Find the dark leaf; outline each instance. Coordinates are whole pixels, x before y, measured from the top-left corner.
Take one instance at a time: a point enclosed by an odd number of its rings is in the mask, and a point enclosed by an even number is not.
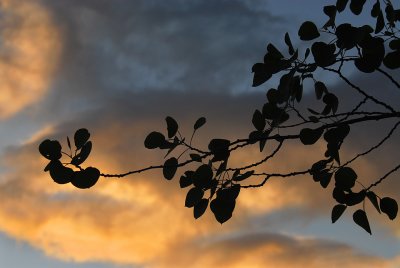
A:
[[[378,0],[377,0],[373,6],[371,10],[371,16],[375,18],[378,17],[379,13],[383,13],[381,11],[380,5],[380,1]]]
[[[145,138],[144,144],[147,149],[153,149],[161,147],[166,141],[165,137],[162,133],[156,132],[154,131],[147,135],[146,140]]]
[[[226,170],[227,165],[227,161],[223,161],[219,166],[218,168],[215,176],[217,177],[218,176],[223,172]]]
[[[252,68],[252,72],[254,73],[252,86],[255,87],[256,87],[264,83],[272,77],[272,72],[269,70],[268,69],[265,64],[261,63],[255,63]]]
[[[87,129],[83,128],[81,128],[76,131],[74,135],[74,142],[77,149],[78,150],[83,147],[84,144],[89,140],[90,134]]]
[[[335,54],[336,47],[334,43],[330,44],[327,44],[323,42],[314,42],[311,48],[311,51],[314,57],[315,62],[318,66],[325,67],[332,65],[335,62],[336,58]]]
[[[165,161],[163,168],[163,175],[165,179],[170,180],[173,178],[177,170],[178,166],[178,160],[174,157],[172,157]]]
[[[268,130],[261,133],[260,137],[259,146],[260,152],[262,152],[266,144],[268,136],[269,136],[270,132],[270,130]]]
[[[333,94],[331,93],[327,93],[323,98],[323,102],[327,104],[327,106],[329,106],[333,113],[334,114],[335,114],[338,108],[339,101],[337,97]]]
[[[194,206],[193,215],[194,213],[194,218],[197,219],[203,215],[206,210],[207,209],[209,200],[203,198],[195,205]]]
[[[300,27],[298,34],[301,40],[306,41],[312,40],[320,36],[319,32],[316,26],[313,22],[309,21],[305,21]]]
[[[214,175],[212,169],[209,165],[205,164],[204,164],[199,167],[198,167],[193,176],[193,183],[197,188],[204,189],[204,188],[207,189],[211,186],[211,182],[213,178]]]
[[[333,198],[339,203],[341,204],[345,204],[346,202],[346,195],[342,188],[335,187],[332,193]]]
[[[72,158],[71,163],[71,164],[79,166],[81,164],[87,159],[91,151],[92,147],[92,143],[93,142],[89,141],[85,143],[78,154]]]
[[[362,210],[360,209],[355,212],[354,211],[353,218],[354,222],[361,227],[370,234],[372,234],[371,231],[367,216],[365,212],[365,211]]]
[[[100,172],[97,168],[89,167],[84,170],[79,171],[75,171],[73,176],[71,180],[71,183],[76,187],[82,189],[86,189],[91,187],[95,185],[97,182],[100,176]]]
[[[380,208],[383,213],[387,214],[390,220],[394,220],[396,218],[398,211],[398,206],[397,202],[393,199],[388,197],[385,197],[380,200]]]
[[[71,168],[68,168],[63,165],[62,164],[59,160],[52,160],[46,168],[46,169],[50,171],[50,175],[51,177],[54,181],[55,182],[59,184],[65,184],[70,182],[73,176],[74,172]]]
[[[254,113],[252,118],[252,122],[255,128],[260,131],[263,131],[266,124],[266,121],[261,112],[257,109],[256,109]]]
[[[324,139],[329,143],[337,143],[342,142],[349,133],[350,131],[350,126],[347,124],[340,124],[338,127],[327,130],[324,135]]]
[[[229,150],[230,141],[225,139],[212,139],[209,144],[208,147],[208,148],[210,151],[214,156],[212,160],[213,162],[218,161],[225,161],[229,156],[230,155]]]
[[[200,155],[199,154],[195,154],[193,153],[189,155],[192,160],[198,162],[202,162],[202,159]]]
[[[183,188],[187,187],[191,185],[192,185],[193,181],[193,177],[194,171],[186,171],[180,178],[180,187]]]
[[[57,160],[61,158],[62,157],[61,150],[62,148],[60,144],[57,140],[51,140],[47,139],[40,143],[39,148],[39,152],[46,158],[50,160]]]
[[[235,200],[225,200],[219,197],[217,191],[217,198],[211,201],[210,206],[211,210],[214,214],[214,215],[218,222],[222,224],[223,223],[230,219],[232,216],[233,211],[235,207]]]
[[[344,11],[348,2],[348,0],[337,0],[336,5],[337,11],[340,12]]]
[[[368,191],[366,194],[366,195],[370,201],[379,213],[381,213],[380,207],[379,206],[378,199],[375,193],[371,191]]]
[[[168,116],[165,118],[167,125],[168,138],[171,138],[175,136],[178,130],[178,124],[175,119],[169,116]]]
[[[206,118],[205,117],[201,117],[195,122],[194,127],[195,131],[196,130],[203,126],[206,122]]]
[[[378,16],[377,19],[375,29],[375,34],[376,34],[382,31],[384,27],[385,23],[384,25],[384,19],[382,11],[380,11]]]
[[[327,171],[323,171],[325,172],[322,172],[320,177],[319,180],[320,185],[324,188],[328,188],[327,187],[329,184],[331,180],[331,178],[333,174]]]
[[[323,129],[315,129],[305,128],[300,131],[300,141],[305,145],[311,145],[318,141],[318,140],[322,135],[323,133]]]
[[[341,216],[345,210],[346,210],[347,206],[342,204],[338,204],[334,206],[332,210],[331,219],[332,219],[332,223],[335,223]]]
[[[324,6],[323,11],[330,19],[330,20],[334,21],[336,16],[337,9],[335,5],[327,5],[329,6]]]
[[[393,39],[395,40],[391,40],[389,43],[389,47],[393,50],[400,50],[400,39]]]
[[[324,83],[320,81],[316,81],[318,82],[315,82],[314,86],[315,90],[315,92],[317,99],[321,99],[324,93],[328,93],[328,91]]]
[[[357,15],[361,14],[363,7],[366,1],[367,0],[351,0],[350,5],[350,10],[351,10],[353,14]]]
[[[67,144],[70,150],[71,150],[71,145],[69,137],[67,135]]]
[[[357,193],[350,192],[347,194],[345,194],[345,198],[346,200],[345,204],[349,206],[353,206],[358,204],[364,201],[366,195],[366,191],[364,190],[361,191]]]
[[[250,170],[252,171],[248,171],[242,174],[238,175],[232,179],[235,181],[242,181],[250,177],[254,174],[254,170]]]
[[[312,114],[316,115],[320,115],[320,113],[319,113],[314,110],[310,108],[307,108],[308,111]]]
[[[357,175],[353,169],[349,167],[342,167],[338,169],[335,174],[335,186],[341,189],[345,190],[349,190],[354,186],[355,182],[357,179]]]
[[[391,69],[395,69],[400,68],[400,50],[396,50],[396,51],[388,53],[385,57],[383,61],[384,65],[388,68]]]
[[[288,51],[290,55],[293,55],[294,53],[294,49],[291,41],[290,38],[289,34],[286,31],[285,35],[285,39],[284,37],[285,42],[288,47]]]
[[[185,201],[185,206],[190,208],[194,206],[201,201],[202,197],[203,199],[204,191],[201,189],[196,187],[192,187],[188,192]]]

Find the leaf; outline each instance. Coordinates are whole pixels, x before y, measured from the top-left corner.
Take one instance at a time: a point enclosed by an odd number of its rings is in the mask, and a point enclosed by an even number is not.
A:
[[[288,47],[288,51],[290,55],[293,55],[294,53],[294,49],[291,41],[290,38],[289,34],[286,31],[285,35],[284,40],[286,44]]]
[[[218,222],[222,224],[223,223],[230,219],[232,216],[233,211],[235,207],[235,200],[231,201],[226,201],[218,197],[218,191],[217,194],[217,198],[211,201],[210,206],[211,210],[214,214],[215,217]]]
[[[342,167],[338,169],[335,174],[335,186],[341,189],[346,190],[350,190],[355,184],[356,178],[357,180],[357,175],[353,169],[349,167]]]
[[[260,131],[263,131],[265,127],[266,123],[266,121],[261,112],[257,109],[256,109],[254,113],[252,118],[252,122],[255,128]]]
[[[202,198],[204,194],[204,191],[201,189],[196,187],[192,187],[188,192],[186,196],[185,202],[185,206],[189,208],[194,206],[198,203],[199,203]]]
[[[328,93],[328,91],[324,83],[320,81],[316,81],[314,85],[315,91],[316,96],[318,100],[321,99],[324,93]]]
[[[235,181],[242,181],[250,177],[254,174],[254,170],[250,170],[252,171],[248,171],[242,174],[238,175],[232,179]]]
[[[200,155],[199,154],[195,154],[193,153],[189,155],[192,160],[198,162],[202,162],[202,159]]]
[[[81,128],[76,131],[74,135],[74,142],[77,149],[78,150],[83,147],[83,146],[88,140],[90,136],[90,134],[87,129],[83,128]]]
[[[384,19],[382,11],[380,11],[376,21],[375,31],[375,35],[376,34],[382,31],[384,27],[385,23],[384,25]]]
[[[144,142],[145,147],[148,149],[153,149],[158,148],[163,145],[166,141],[165,137],[162,133],[153,131],[154,132],[149,133],[146,138]]]
[[[179,183],[181,188],[184,188],[189,186],[192,185],[193,181],[193,177],[194,171],[185,171],[184,175],[181,176],[180,179]]]
[[[165,118],[167,125],[168,138],[171,138],[175,136],[178,130],[178,122],[177,124],[176,120],[169,116],[168,116]]]
[[[311,145],[317,142],[320,137],[321,137],[323,133],[323,129],[315,129],[305,128],[300,131],[300,141],[305,145]]]
[[[272,77],[272,72],[270,72],[267,68],[265,64],[261,63],[255,63],[252,68],[252,72],[254,73],[252,86],[255,87],[256,87],[264,83]]]
[[[348,2],[348,0],[337,0],[336,5],[337,11],[340,12],[344,11]]]
[[[372,235],[372,234],[368,220],[366,213],[362,210],[360,209],[355,212],[354,211],[353,218],[354,222],[361,227],[370,234]]]
[[[89,141],[85,143],[81,149],[80,153],[79,153],[71,159],[71,164],[78,166],[84,162],[88,157],[91,151],[92,147],[92,143],[93,142]]]
[[[199,188],[202,189],[207,189],[211,186],[211,182],[214,175],[211,166],[207,165],[208,164],[204,164],[199,167],[198,167],[193,176],[193,182],[194,186]]]
[[[397,202],[393,199],[388,197],[385,197],[380,200],[380,208],[383,213],[387,214],[390,220],[394,220],[396,218],[398,211],[398,206]]]
[[[59,184],[65,184],[70,182],[74,174],[74,171],[70,168],[65,167],[59,160],[52,160],[47,166],[45,170],[46,172],[46,169],[50,171],[50,175],[54,182],[58,183]]]
[[[165,179],[170,180],[173,178],[177,170],[178,166],[178,160],[174,157],[172,157],[165,161],[165,162],[163,166],[163,175]]]
[[[194,204],[193,214],[195,219],[197,219],[202,216],[205,212],[208,206],[209,201],[210,200],[202,198],[195,206]]]
[[[341,216],[344,212],[346,210],[347,206],[342,204],[338,204],[334,206],[332,210],[331,217],[332,223],[335,223]]]
[[[386,67],[390,69],[395,69],[400,68],[400,49],[393,52],[387,53],[387,54],[384,59],[383,62]]]
[[[70,150],[71,150],[71,145],[69,137],[67,135],[67,144]]]
[[[311,47],[311,51],[313,55],[316,64],[321,67],[326,67],[331,65],[335,62],[336,58],[335,54],[336,47],[334,43],[330,44],[329,44],[322,42],[315,42]]]
[[[227,165],[227,161],[223,161],[219,166],[217,170],[215,177],[216,175],[216,177],[226,170]]]
[[[229,150],[230,141],[225,139],[212,139],[209,144],[208,147],[208,148],[210,151],[214,156],[214,158],[212,160],[213,162],[218,161],[222,161],[226,160],[229,156],[230,155]]]
[[[338,108],[339,101],[337,97],[333,94],[331,93],[327,93],[323,98],[323,102],[327,104],[326,105],[330,107],[330,111],[331,109],[334,115],[335,114]]]
[[[380,5],[380,1],[378,0],[377,0],[375,4],[373,6],[371,10],[371,16],[375,18],[378,17],[378,16],[381,11]]]
[[[306,41],[312,40],[320,36],[319,32],[316,26],[313,22],[309,21],[305,21],[300,27],[298,34],[301,40]]]
[[[320,115],[320,113],[319,113],[314,110],[310,108],[307,108],[308,111],[312,114],[316,115]]]
[[[351,10],[353,14],[357,15],[361,14],[363,7],[366,1],[367,0],[351,0],[350,5],[350,10]]]
[[[95,185],[97,182],[100,176],[100,172],[97,168],[89,167],[84,170],[74,172],[74,174],[71,180],[71,183],[76,187],[82,189],[86,189],[91,187]]]
[[[206,118],[205,117],[201,117],[198,119],[197,120],[194,125],[194,130],[196,130],[203,126],[206,122]]]
[[[381,212],[378,201],[376,194],[372,191],[368,191],[366,194],[366,195],[370,201],[379,213],[381,213]]]
[[[62,148],[60,144],[57,140],[51,140],[47,139],[43,141],[42,141],[39,146],[39,151],[41,154],[41,155],[50,160],[57,160],[61,158],[62,157],[61,150]]]

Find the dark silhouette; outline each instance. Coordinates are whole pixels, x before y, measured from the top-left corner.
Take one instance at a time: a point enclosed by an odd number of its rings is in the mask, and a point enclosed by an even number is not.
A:
[[[326,188],[330,182],[334,183],[333,196],[337,203],[332,210],[332,223],[336,222],[348,207],[359,206],[352,215],[355,223],[371,234],[370,226],[364,207],[364,201],[369,200],[379,213],[383,212],[391,220],[396,218],[398,210],[397,202],[392,198],[378,196],[372,189],[400,168],[400,163],[388,171],[369,186],[365,186],[358,182],[357,172],[351,168],[350,164],[359,158],[373,151],[389,140],[400,123],[400,112],[350,81],[342,72],[344,64],[353,64],[360,72],[367,73],[378,72],[391,82],[394,88],[400,89],[400,85],[386,69],[395,70],[400,67],[400,41],[398,25],[400,21],[400,9],[395,9],[390,1],[377,1],[369,11],[376,24],[356,27],[348,23],[337,24],[335,20],[337,14],[349,8],[354,15],[359,15],[363,10],[366,0],[337,0],[336,5],[324,6],[323,11],[329,18],[320,30],[312,21],[305,21],[300,27],[298,33],[300,40],[309,41],[319,38],[322,33],[330,37],[330,42],[316,41],[306,50],[303,59],[297,49],[293,47],[289,34],[285,33],[284,40],[289,53],[285,56],[273,44],[269,44],[263,62],[254,64],[252,70],[254,74],[253,86],[260,86],[275,75],[281,74],[279,85],[267,91],[267,101],[262,108],[255,110],[252,119],[254,130],[245,138],[232,141],[224,139],[212,139],[209,143],[207,152],[192,145],[192,140],[198,129],[207,122],[203,116],[194,123],[192,135],[188,142],[178,130],[179,126],[174,118],[166,116],[167,136],[157,131],[151,132],[145,139],[144,144],[147,149],[163,149],[167,159],[163,165],[151,166],[121,174],[105,174],[92,167],[82,168],[81,164],[86,160],[90,153],[93,144],[89,141],[90,133],[85,129],[78,129],[74,136],[75,149],[72,149],[71,142],[67,139],[69,153],[63,152],[59,141],[44,140],[39,147],[39,152],[51,162],[45,168],[56,183],[64,184],[70,182],[78,188],[91,188],[100,177],[122,177],[154,169],[161,169],[166,180],[172,180],[178,169],[197,161],[198,167],[193,170],[185,170],[179,181],[181,188],[189,187],[184,206],[193,208],[194,218],[200,218],[209,206],[217,221],[222,223],[230,219],[234,210],[237,197],[242,189],[261,187],[272,177],[287,177],[310,174],[315,182]],[[251,169],[272,159],[288,140],[298,140],[305,146],[312,145],[322,138],[326,142],[327,148],[324,156],[308,169],[286,173],[257,173]],[[362,122],[374,122],[387,119],[397,119],[388,133],[378,142],[345,163],[340,161],[340,152],[341,146],[353,127]],[[316,70],[334,73],[353,90],[363,97],[361,103],[355,103],[349,111],[337,113],[340,101],[334,93],[329,91],[324,82],[315,80],[313,76]],[[231,154],[244,147],[258,145],[261,153],[268,141],[276,141],[277,147],[258,162],[242,167],[233,167],[227,165]],[[303,82],[310,78],[314,83],[316,99],[322,103],[324,108],[320,111],[308,108],[306,115],[296,108],[301,102],[303,94]],[[375,111],[361,111],[366,102],[373,103],[380,108]],[[265,178],[258,184],[249,184],[245,181],[252,176],[261,176]],[[185,148],[184,152],[178,156],[171,156],[177,147]],[[63,154],[70,158],[70,163],[64,165],[59,161]],[[363,190],[357,191],[354,187],[357,181]]]

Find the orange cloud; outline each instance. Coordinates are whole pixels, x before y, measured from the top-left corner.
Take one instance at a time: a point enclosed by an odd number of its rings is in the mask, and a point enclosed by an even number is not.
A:
[[[35,1],[23,1],[1,0],[0,5],[2,12],[0,35],[2,42],[0,50],[0,71],[2,75],[0,89],[0,118],[6,118],[20,111],[29,105],[38,101],[48,89],[52,80],[52,76],[58,63],[61,47],[60,36],[56,26],[53,24],[52,19],[46,10]]]

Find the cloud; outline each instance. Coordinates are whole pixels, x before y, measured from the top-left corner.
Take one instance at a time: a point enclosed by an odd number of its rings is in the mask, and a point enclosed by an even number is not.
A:
[[[57,27],[53,24],[52,19],[48,12],[38,2],[28,1],[15,1],[1,0],[0,4],[2,11],[2,16],[0,24],[0,36],[2,41],[0,49],[0,72],[2,73],[0,103],[0,118],[6,118],[11,116],[41,99],[48,90],[51,84],[54,72],[58,64],[58,60],[61,49],[61,45],[60,38]]]

